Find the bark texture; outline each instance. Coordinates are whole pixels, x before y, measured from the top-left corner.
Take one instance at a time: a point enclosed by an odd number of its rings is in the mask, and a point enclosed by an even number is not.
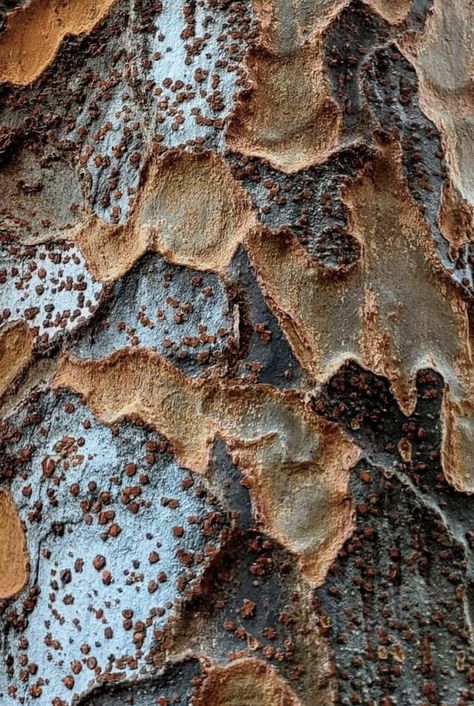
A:
[[[473,298],[474,170],[474,3],[466,0],[0,0],[0,701],[3,706],[185,706],[464,706],[474,703],[474,380],[470,318]]]

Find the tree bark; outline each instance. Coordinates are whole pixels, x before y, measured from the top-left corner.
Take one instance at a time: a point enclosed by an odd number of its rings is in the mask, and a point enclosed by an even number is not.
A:
[[[325,706],[329,704],[379,706],[463,706],[474,703],[473,598],[474,384],[470,330],[473,283],[474,123],[473,0],[0,0],[0,703],[64,706],[168,706]]]

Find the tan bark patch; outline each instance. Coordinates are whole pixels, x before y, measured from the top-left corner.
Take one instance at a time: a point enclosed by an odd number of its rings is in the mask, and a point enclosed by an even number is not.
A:
[[[16,377],[26,366],[31,359],[33,348],[33,337],[27,324],[23,321],[18,321],[6,326],[0,330],[0,397],[4,393],[10,384]]]
[[[358,460],[358,450],[336,426],[308,412],[298,395],[278,391],[267,385],[233,386],[223,382],[211,381],[194,383],[157,354],[144,350],[123,350],[102,361],[82,361],[69,357],[64,358],[52,385],[68,387],[82,394],[97,417],[110,424],[125,416],[139,417],[170,438],[179,463],[203,474],[207,470],[212,443],[217,433],[227,441],[235,463],[241,467],[248,478],[256,514],[269,533],[298,556],[304,577],[313,584],[319,584],[343,543],[352,533],[352,506],[346,495],[349,471]]]
[[[258,704],[258,706],[297,706],[301,703],[285,681],[278,673],[276,669],[262,661],[251,659],[238,659],[224,666],[218,665],[209,668],[201,689],[193,700],[194,706],[247,706],[251,704]]]
[[[457,360],[470,361],[470,353],[466,345],[467,321],[465,308],[451,287],[438,272],[428,227],[404,183],[398,154],[391,148],[345,192],[344,199],[350,211],[352,233],[361,240],[363,259],[340,279],[329,278],[310,258],[294,237],[286,235],[280,237],[254,232],[248,240],[252,256],[268,296],[283,317],[282,322],[293,342],[295,349],[318,379],[327,379],[343,361],[353,357],[376,372],[387,376],[401,405],[409,412],[414,402],[414,373],[425,364],[434,364],[457,389],[461,390],[464,374]],[[289,328],[284,325],[289,319],[293,322]]]
[[[253,0],[254,10],[260,21],[260,41],[263,46],[272,51],[281,55],[291,53],[306,42],[311,40],[325,29],[345,5],[349,4],[350,0]]]
[[[414,200],[410,198],[404,182],[398,157],[392,152],[376,163],[372,172],[356,182],[347,191],[344,198],[350,210],[352,223],[352,232],[361,239],[364,248],[365,292],[370,287],[374,294],[377,320],[376,331],[383,339],[383,346],[380,352],[380,338],[372,336],[370,328],[364,321],[361,333],[361,350],[365,364],[376,372],[388,376],[400,404],[407,412],[412,410],[415,401],[414,378],[416,371],[424,366],[434,365],[444,376],[446,381],[460,390],[463,382],[461,372],[457,365],[458,356],[469,360],[470,352],[466,346],[467,324],[466,312],[453,287],[444,280],[436,261],[433,243],[429,229]]]
[[[23,7],[19,8],[8,15],[6,28],[0,36],[0,80],[20,85],[27,85],[36,79],[53,59],[64,37],[68,34],[78,34],[90,32],[116,0],[32,0]]]
[[[28,564],[24,531],[13,501],[7,490],[0,486],[0,599],[7,599],[15,595],[22,590],[28,579]]]
[[[412,4],[412,0],[364,0],[371,7],[387,21],[391,24],[396,24],[401,22],[406,16]]]
[[[337,370],[344,361],[352,357],[358,357],[358,334],[361,319],[359,308],[363,291],[363,277],[358,269],[338,279],[328,277],[314,261],[295,237],[287,232],[277,234],[261,230],[250,233],[246,242],[272,309],[278,313],[281,324],[303,366],[316,378],[325,379]]]
[[[184,151],[173,151],[157,162],[153,163],[137,209],[136,230],[149,232],[153,247],[170,261],[191,267],[223,272],[236,248],[248,230],[257,223],[248,196],[234,178],[229,168],[223,160],[212,152],[197,154]]]
[[[332,98],[325,74],[322,43],[318,42],[303,47],[290,55],[276,55],[263,50],[256,50],[248,58],[249,78],[253,85],[249,96],[240,100],[228,127],[226,138],[230,148],[243,154],[265,158],[273,165],[284,172],[291,173],[315,164],[323,163],[339,144],[342,127],[342,116],[339,108]]]
[[[221,158],[210,152],[196,154],[182,150],[173,150],[157,161],[152,162],[139,199],[127,224],[123,226],[109,225],[97,218],[91,218],[77,238],[93,274],[102,281],[111,281],[123,275],[146,250],[158,251],[171,262],[203,270],[224,272],[237,246],[244,238],[246,232],[256,225],[256,217],[249,198],[233,177],[230,169]]]
[[[75,238],[87,261],[88,268],[95,278],[105,283],[109,283],[123,276],[149,247],[148,235],[145,231],[137,232],[130,223],[122,226],[111,225],[95,217],[90,217]]]
[[[342,116],[340,108],[334,100],[325,69],[322,33],[329,23],[347,2],[343,0],[331,3],[326,0],[254,0],[254,7],[260,22],[260,44],[246,57],[250,91],[240,97],[227,128],[226,141],[230,148],[243,154],[264,158],[277,168],[287,173],[292,173],[311,165],[324,162],[339,145],[342,131]]]
[[[461,491],[466,490],[473,492],[473,482],[472,478],[474,465],[474,405],[472,399],[467,402],[460,402],[447,394],[444,399],[441,418],[442,422],[442,461],[445,474],[449,482]]]

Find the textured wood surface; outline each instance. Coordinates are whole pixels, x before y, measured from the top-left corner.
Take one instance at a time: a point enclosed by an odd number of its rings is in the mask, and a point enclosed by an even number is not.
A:
[[[464,706],[474,703],[474,379],[470,325],[474,288],[474,3],[464,0],[0,0],[0,704],[7,706],[330,706]]]

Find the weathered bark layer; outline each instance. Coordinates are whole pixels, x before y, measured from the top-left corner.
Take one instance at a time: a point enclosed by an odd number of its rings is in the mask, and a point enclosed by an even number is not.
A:
[[[470,328],[473,297],[474,171],[474,4],[465,0],[0,0],[0,701],[3,705],[134,706],[315,706],[364,704],[368,706],[465,706],[474,702],[474,379]]]

